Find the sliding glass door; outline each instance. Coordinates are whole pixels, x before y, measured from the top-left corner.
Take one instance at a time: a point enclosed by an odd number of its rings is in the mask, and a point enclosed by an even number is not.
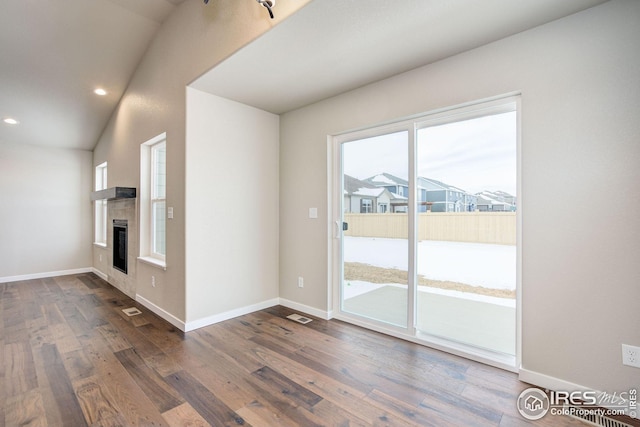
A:
[[[419,332],[509,355],[515,355],[516,341],[516,112],[510,111],[442,124],[432,125],[426,123],[417,132],[417,185],[419,199],[417,227],[417,260],[416,327]]]
[[[343,225],[342,258],[341,308],[345,312],[398,327],[407,328],[408,284],[408,224],[407,220],[408,204],[408,131],[401,131],[346,142],[341,145],[342,155],[342,221]]]
[[[517,301],[517,121],[516,98],[510,98],[335,137],[336,167],[336,224],[335,243],[338,317],[398,335],[481,352],[503,360],[516,360]]]

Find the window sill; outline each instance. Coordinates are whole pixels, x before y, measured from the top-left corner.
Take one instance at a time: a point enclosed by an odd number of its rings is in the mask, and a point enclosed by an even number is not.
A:
[[[142,262],[158,268],[160,268],[166,271],[166,263],[163,261],[155,258],[149,257],[138,257],[137,259]]]
[[[99,247],[104,249],[108,248],[107,247],[106,243],[96,242],[94,242],[93,245],[97,247]]]

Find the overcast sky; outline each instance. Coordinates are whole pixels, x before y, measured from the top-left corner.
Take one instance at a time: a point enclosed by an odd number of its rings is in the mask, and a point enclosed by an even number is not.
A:
[[[502,190],[516,196],[516,131],[515,112],[511,112],[421,129],[418,133],[418,176],[435,179],[473,193],[485,190]],[[343,145],[344,155],[344,173],[362,179],[386,172],[404,179],[408,178],[408,148],[406,132],[392,134],[350,142]]]

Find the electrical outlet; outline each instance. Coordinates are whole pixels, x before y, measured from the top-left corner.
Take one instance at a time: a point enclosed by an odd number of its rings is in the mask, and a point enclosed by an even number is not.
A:
[[[623,364],[629,366],[640,368],[640,347],[630,346],[631,345],[622,344],[622,354]]]
[[[102,262],[102,254],[100,254],[99,257],[99,261]]]
[[[156,287],[155,276],[151,276],[151,283],[152,287]]]
[[[303,288],[304,286],[304,281],[303,277],[299,276],[301,277],[298,277],[298,286],[299,288]]]

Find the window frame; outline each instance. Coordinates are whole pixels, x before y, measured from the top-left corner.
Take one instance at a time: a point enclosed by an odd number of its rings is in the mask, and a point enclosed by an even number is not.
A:
[[[166,233],[167,219],[166,196],[166,154],[167,142],[166,133],[163,133],[141,144],[140,169],[140,236],[139,260],[166,270]],[[157,152],[161,149],[165,149],[164,166],[164,194],[157,194],[157,181],[158,177],[157,162]],[[164,246],[164,253],[158,251],[158,228],[159,220],[156,216],[156,205],[164,202],[164,229],[162,235]]]
[[[107,247],[107,217],[108,213],[107,208],[107,201],[103,199],[94,201],[94,244],[103,247]],[[107,166],[107,162],[103,162],[95,167],[94,186],[95,191],[105,190],[107,187],[107,177],[108,171]]]
[[[377,136],[396,131],[406,130],[410,134],[409,149],[409,171],[408,206],[402,209],[396,206],[393,212],[407,212],[409,224],[409,259],[415,259],[415,251],[417,235],[417,177],[416,146],[417,132],[423,128],[468,120],[480,117],[515,111],[517,127],[516,136],[516,173],[517,177],[516,232],[516,350],[515,356],[501,354],[436,337],[418,333],[414,324],[415,314],[416,271],[409,267],[409,280],[408,327],[399,328],[360,317],[341,311],[341,294],[342,272],[340,271],[342,251],[342,234],[339,228],[329,227],[328,240],[329,248],[328,261],[331,271],[331,277],[329,289],[334,318],[411,341],[421,342],[457,353],[474,360],[514,372],[521,366],[522,338],[522,239],[521,126],[521,95],[518,91],[497,96],[409,116],[397,121],[391,121],[327,136],[328,157],[328,174],[332,176],[329,194],[329,217],[331,222],[339,225],[341,218],[339,199],[335,197],[343,192],[341,177],[342,169],[341,145],[350,141]],[[476,198],[476,209],[483,211],[478,207]],[[449,198],[445,191],[445,200]]]

